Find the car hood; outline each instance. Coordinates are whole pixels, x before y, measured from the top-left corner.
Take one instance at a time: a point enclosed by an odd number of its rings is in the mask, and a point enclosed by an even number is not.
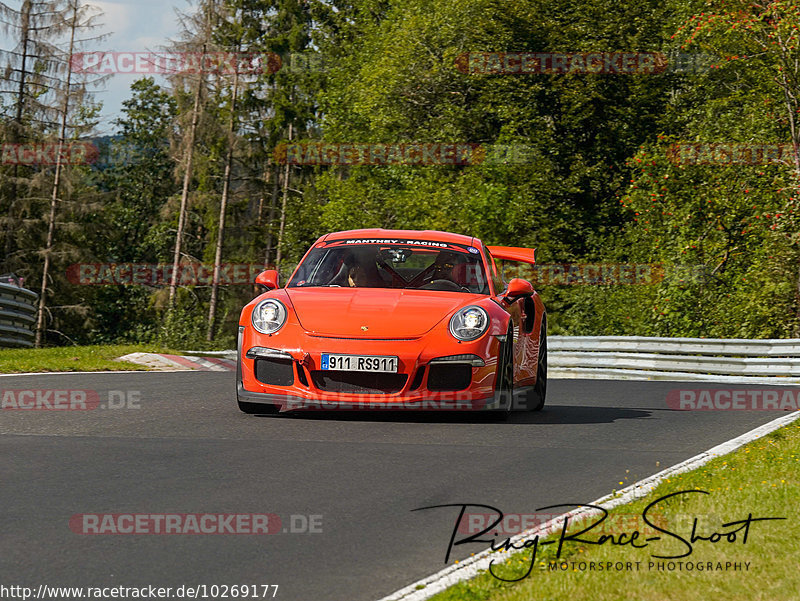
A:
[[[307,332],[319,335],[352,338],[379,339],[415,338],[426,333],[459,307],[486,297],[480,295],[451,292],[393,289],[310,288],[306,289],[292,288],[286,290],[299,322]]]

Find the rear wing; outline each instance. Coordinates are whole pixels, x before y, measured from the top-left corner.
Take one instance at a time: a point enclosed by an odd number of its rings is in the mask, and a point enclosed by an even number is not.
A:
[[[518,247],[488,246],[487,247],[493,258],[503,260],[521,262],[526,263],[532,266],[535,264],[535,249],[531,249]]]

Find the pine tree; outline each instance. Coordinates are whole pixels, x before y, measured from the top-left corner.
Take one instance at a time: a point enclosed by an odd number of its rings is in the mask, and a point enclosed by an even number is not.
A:
[[[174,307],[181,260],[183,253],[184,239],[195,158],[195,151],[201,115],[204,111],[207,98],[208,75],[205,69],[207,55],[212,49],[212,32],[219,19],[217,0],[204,0],[195,14],[182,16],[183,32],[183,40],[172,44],[174,50],[186,52],[199,52],[200,60],[199,72],[194,80],[189,74],[178,73],[170,77],[176,90],[190,89],[193,97],[188,126],[185,136],[183,155],[183,179],[173,257],[173,269],[169,292],[169,306],[171,311]]]
[[[59,50],[54,43],[64,32],[69,23],[68,6],[61,1],[45,0],[24,0],[18,10],[0,1],[0,25],[15,45],[11,50],[0,50],[0,69],[3,73],[0,83],[0,92],[9,108],[9,119],[3,141],[9,144],[34,143],[52,131],[58,120],[52,103],[52,93],[58,81]],[[29,202],[29,193],[35,184],[30,180],[37,169],[33,166],[23,166],[17,161],[3,169],[8,173],[0,181],[0,222],[3,226],[4,270],[13,270],[20,267],[19,261],[12,259],[19,246],[16,240],[20,216]]]
[[[54,94],[54,107],[60,121],[57,132],[57,137],[54,174],[50,194],[50,203],[47,221],[47,234],[43,252],[43,264],[35,339],[35,347],[41,347],[45,336],[47,299],[50,283],[50,270],[56,232],[56,215],[58,206],[61,201],[62,179],[67,168],[62,155],[70,134],[74,136],[85,132],[94,125],[82,122],[88,111],[86,106],[90,101],[86,80],[77,82],[73,72],[73,59],[79,48],[90,41],[97,41],[101,36],[95,36],[91,38],[82,37],[88,32],[97,28],[99,15],[97,9],[79,0],[68,0],[65,12],[64,28],[67,34],[66,48],[55,55],[57,62],[56,72],[64,79],[57,80],[52,90]]]

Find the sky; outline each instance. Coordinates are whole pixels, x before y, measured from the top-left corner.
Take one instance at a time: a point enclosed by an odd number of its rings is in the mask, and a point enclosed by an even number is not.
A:
[[[160,50],[169,40],[178,37],[179,26],[175,10],[189,12],[193,3],[189,0],[90,0],[86,2],[99,8],[105,13],[98,23],[102,24],[95,33],[109,33],[108,37],[100,42],[92,42],[86,46],[85,51],[143,52]],[[97,135],[111,135],[114,131],[113,120],[120,115],[121,103],[130,96],[130,85],[141,75],[125,74],[114,74],[99,88],[93,91],[96,100],[103,103],[102,119],[97,129]],[[0,33],[0,48],[10,49],[10,40]],[[11,8],[19,9],[22,0],[4,0]],[[155,81],[164,81],[157,76]]]
[[[193,4],[188,0],[139,0],[129,1],[110,0],[88,2],[104,11],[103,27],[98,30],[111,33],[108,37],[97,45],[96,50],[121,52],[134,51],[155,51],[161,49],[169,40],[178,37],[179,27],[176,10],[188,12]],[[99,129],[101,134],[112,134],[114,129],[112,122],[120,113],[122,102],[130,96],[130,85],[142,75],[118,74],[111,76],[95,95],[95,99],[103,102],[103,116]]]

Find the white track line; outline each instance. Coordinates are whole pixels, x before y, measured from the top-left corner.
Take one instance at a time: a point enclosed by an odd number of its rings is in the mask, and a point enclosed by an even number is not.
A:
[[[723,443],[693,457],[637,482],[615,493],[600,498],[590,503],[609,509],[632,501],[649,493],[668,476],[689,471],[701,466],[716,457],[727,454],[742,446],[800,418],[800,411],[796,411],[765,424],[729,441]],[[409,585],[378,601],[423,601],[458,583],[475,577],[482,571],[487,570],[495,555],[488,549],[476,555],[446,568],[434,574]],[[538,535],[542,537],[561,528],[565,517],[589,516],[600,512],[598,510],[582,507],[563,514],[535,528],[515,536],[510,540],[518,546],[524,540]]]

